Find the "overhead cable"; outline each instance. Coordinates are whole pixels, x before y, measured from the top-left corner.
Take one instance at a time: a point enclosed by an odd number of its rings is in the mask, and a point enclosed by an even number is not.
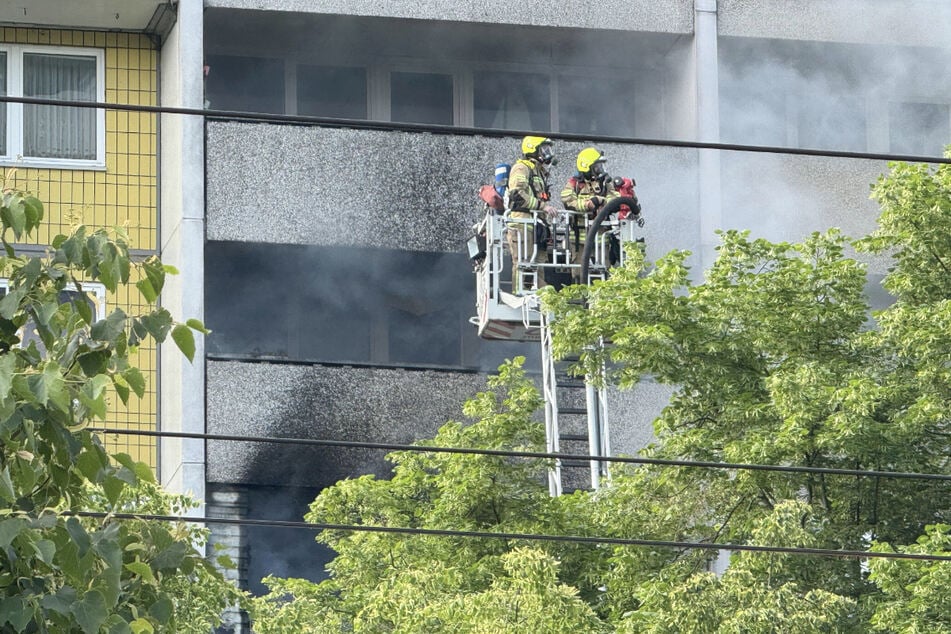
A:
[[[0,103],[15,103],[35,105],[57,106],[197,116],[218,119],[330,127],[341,127],[358,129],[434,133],[456,135],[497,137],[524,136],[538,133],[538,131],[510,130],[445,125],[393,122],[270,113],[256,113],[241,111],[132,104],[24,97],[0,96]],[[951,164],[951,158],[879,152],[859,152],[822,149],[665,139],[545,132],[547,136],[557,140],[605,144],[609,143],[666,147],[843,158],[942,164]]]
[[[522,533],[361,525],[239,518],[197,517],[147,514],[91,512],[77,511],[62,514],[88,518],[105,519],[159,521],[252,526],[260,527],[307,529],[320,531],[331,530],[411,535],[555,542],[682,549],[689,550],[723,550],[863,559],[870,558],[922,560],[927,561],[951,561],[951,555],[830,549],[725,543],[679,541],[533,533]]]
[[[551,459],[578,461],[598,461],[630,464],[739,470],[785,472],[814,474],[942,481],[951,482],[951,474],[920,473],[786,465],[770,465],[750,463],[733,463],[620,456],[597,456],[585,454],[573,454],[474,448],[444,447],[427,445],[321,439],[235,435],[169,431],[89,427],[90,431],[106,434],[117,434],[230,442],[247,442],[292,445],[432,453],[455,453],[520,458]]]

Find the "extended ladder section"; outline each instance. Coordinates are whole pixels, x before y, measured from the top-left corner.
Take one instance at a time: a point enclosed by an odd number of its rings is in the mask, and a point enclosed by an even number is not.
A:
[[[597,490],[609,476],[608,462],[598,459],[610,456],[610,448],[606,391],[598,377],[586,376],[583,382],[566,371],[572,360],[558,360],[554,358],[549,317],[543,312],[537,294],[541,275],[555,287],[572,282],[571,271],[586,270],[588,284],[606,277],[610,262],[609,237],[621,243],[636,241],[634,234],[636,223],[632,220],[607,219],[593,228],[598,238],[589,249],[591,257],[586,268],[572,261],[570,245],[572,211],[560,211],[555,218],[541,218],[537,212],[530,217],[515,217],[497,212],[487,206],[485,216],[475,228],[476,235],[469,241],[469,253],[476,274],[478,315],[470,319],[482,338],[515,341],[539,341],[541,345],[542,372],[547,448],[548,453],[586,454],[593,457],[588,461],[554,461],[549,471],[549,491],[555,497],[566,490],[589,486]],[[583,462],[588,462],[589,478],[582,476]],[[624,252],[621,248],[619,265],[623,264]]]
[[[552,349],[553,342],[547,315],[542,316],[541,348],[543,389],[546,435],[546,449],[548,453],[586,454],[593,457],[589,462],[590,488],[595,491],[610,477],[607,461],[596,459],[610,456],[609,428],[606,389],[596,385],[595,377],[587,376],[583,381],[569,373],[570,365],[578,359],[555,359]],[[584,465],[575,461],[570,462],[557,458],[550,467],[548,477],[550,495],[559,497],[566,488],[574,489],[582,488],[585,479],[580,470]]]

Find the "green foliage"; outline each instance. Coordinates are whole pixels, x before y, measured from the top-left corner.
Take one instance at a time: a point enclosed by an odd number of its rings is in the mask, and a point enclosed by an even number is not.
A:
[[[940,561],[872,559],[869,563],[870,577],[882,591],[884,597],[876,603],[872,623],[875,631],[893,632],[901,634],[912,634],[923,632],[938,634],[951,634],[951,562]],[[899,547],[896,551],[906,553],[951,555],[951,526],[945,525],[926,526],[925,534],[918,539],[916,543]],[[873,544],[873,550],[880,552],[892,552],[896,550],[890,544]]]
[[[77,518],[76,512],[98,510],[107,513],[179,513],[188,506],[185,498],[165,495],[154,482],[150,468],[122,454],[109,456],[99,438],[85,429],[91,421],[105,418],[110,405],[110,385],[123,402],[133,393],[142,396],[146,386],[141,372],[128,360],[146,334],[160,341],[174,328],[204,329],[201,325],[176,325],[164,309],[154,308],[146,315],[128,315],[117,308],[103,320],[96,320],[82,291],[83,283],[99,281],[112,293],[128,283],[136,268],[149,285],[146,301],[154,302],[162,286],[164,268],[156,257],[139,264],[129,257],[126,237],[79,227],[70,235],[56,237],[46,258],[17,256],[7,236],[18,239],[32,232],[42,218],[42,205],[34,196],[5,189],[0,214],[6,256],[0,259],[0,276],[8,280],[8,290],[0,302],[0,632],[204,632],[217,623],[222,609],[237,600],[238,594],[196,549],[205,534],[185,525],[137,520]],[[79,294],[61,303],[63,292],[74,288]],[[37,336],[24,345],[23,332],[34,329]]]
[[[656,441],[642,455],[657,458],[948,474],[951,434],[951,167],[894,166],[872,192],[883,206],[881,228],[854,244],[835,230],[814,234],[799,243],[772,243],[735,231],[722,232],[717,259],[702,283],[692,283],[684,252],[672,252],[650,266],[634,248],[626,265],[601,284],[543,291],[543,303],[552,313],[556,353],[579,356],[578,372],[595,375],[606,366],[606,380],[631,388],[645,378],[672,386],[674,395],[655,423]],[[337,552],[325,582],[268,579],[272,592],[254,604],[258,631],[444,632],[528,631],[561,632],[951,632],[951,567],[945,562],[869,560],[741,551],[720,554],[730,563],[720,575],[708,571],[715,550],[577,545],[326,530],[318,539]],[[320,494],[307,517],[310,521],[342,524],[546,533],[693,542],[947,554],[951,513],[948,482],[803,473],[645,466],[614,469],[612,482],[598,491],[548,498],[544,489],[544,464],[496,457],[398,452],[390,456],[396,467],[389,481],[368,476],[339,483]],[[535,450],[541,447],[538,393],[516,363],[503,366],[490,391],[477,395],[463,408],[472,424],[448,423],[430,443],[437,446]],[[895,254],[886,285],[897,299],[888,309],[871,314],[865,298],[866,266],[845,254],[851,247]]]
[[[500,631],[598,632],[600,624],[575,589],[558,580],[555,546],[548,552],[505,541],[325,530],[318,539],[339,553],[330,566],[332,578],[317,585],[301,580],[268,580],[272,592],[254,603],[255,631],[276,632],[296,628],[306,631],[403,632],[447,631],[474,632]],[[567,523],[562,507],[548,496],[545,475],[547,465],[538,461],[484,455],[414,452],[394,452],[387,457],[396,465],[390,481],[368,476],[340,482],[321,493],[311,506],[307,521],[418,528],[516,532],[544,531]],[[464,412],[474,423],[449,422],[425,445],[539,451],[544,447],[544,429],[532,416],[542,403],[537,390],[521,369],[522,358],[502,366],[499,375],[489,380],[493,390],[478,394],[465,405]],[[546,604],[551,613],[540,610]]]

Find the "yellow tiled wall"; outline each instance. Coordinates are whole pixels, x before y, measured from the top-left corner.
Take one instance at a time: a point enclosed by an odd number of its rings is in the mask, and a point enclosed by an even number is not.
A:
[[[47,245],[57,234],[69,232],[71,226],[82,224],[92,227],[123,227],[130,237],[130,247],[142,256],[157,252],[157,182],[158,114],[111,109],[105,112],[106,168],[101,170],[15,168],[11,184],[34,193],[45,203],[46,215],[41,229],[29,242],[35,245]],[[158,52],[149,38],[142,34],[31,28],[0,28],[0,42],[37,45],[94,47],[104,50],[105,68],[105,102],[110,103],[154,106],[158,104]],[[142,346],[134,360],[147,379],[147,392],[141,400],[132,395],[127,408],[115,399],[106,427],[155,430],[157,419],[157,355],[154,346]],[[111,452],[125,452],[153,466],[157,464],[155,438],[112,433],[104,439]],[[119,308],[129,313],[142,312],[138,290],[133,287],[108,298],[106,312]],[[6,165],[3,169],[8,175],[11,168]]]

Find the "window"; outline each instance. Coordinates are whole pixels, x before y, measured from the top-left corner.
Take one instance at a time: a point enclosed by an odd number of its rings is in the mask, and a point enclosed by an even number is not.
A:
[[[8,155],[7,142],[7,103],[0,103],[0,153]],[[0,95],[6,96],[8,94],[7,87],[7,60],[8,56],[5,51],[0,50]]]
[[[206,82],[206,98],[209,108],[247,112],[279,114],[284,113],[284,64],[282,60],[240,56],[213,55],[207,57],[208,75]]]
[[[889,127],[890,151],[903,154],[942,156],[943,147],[951,142],[951,109],[948,104],[930,103],[890,103],[889,108]]]
[[[558,89],[559,130],[563,132],[582,134],[616,136],[634,136],[634,120],[635,90],[633,82],[611,76],[606,73],[597,77],[567,76],[559,76]]]
[[[92,311],[94,321],[106,318],[106,291],[104,285],[94,282],[82,284],[83,294],[78,290],[74,284],[69,284],[66,289],[60,292],[58,299],[60,304],[75,301],[84,295],[86,302]],[[39,350],[45,354],[45,349],[36,330],[36,326],[33,321],[29,321],[20,330],[18,334],[21,341],[20,346],[26,348],[34,342]],[[5,296],[8,290],[8,279],[0,279],[0,297]]]
[[[538,344],[510,344],[481,341],[469,319],[475,312],[475,282],[465,254],[402,251],[361,247],[299,246],[213,241],[206,243],[205,294],[206,324],[216,333],[206,343],[208,353],[232,357],[409,367],[424,366],[494,370],[505,359],[519,354],[535,360]]]
[[[550,79],[548,75],[498,71],[480,71],[473,74],[474,116],[474,127],[513,130],[537,130],[542,131],[551,129],[551,111]]]
[[[391,107],[391,120],[398,122],[453,125],[453,79],[452,75],[415,72],[392,72],[390,81]]]
[[[10,104],[0,110],[2,129],[0,133],[0,151],[6,160],[29,166],[90,168],[105,166],[105,117],[102,109],[28,104]],[[9,96],[96,102],[104,100],[104,56],[102,50],[85,48],[2,45],[0,49],[0,88]]]
[[[842,94],[837,95],[831,94],[822,99],[803,98],[799,100],[798,123],[798,147],[831,150],[860,152],[867,149],[867,140],[865,102],[864,97],[855,97]]]
[[[327,117],[351,119],[366,119],[368,115],[367,102],[367,76],[365,68],[351,67],[319,66],[300,65],[297,69],[297,84],[298,114]]]

